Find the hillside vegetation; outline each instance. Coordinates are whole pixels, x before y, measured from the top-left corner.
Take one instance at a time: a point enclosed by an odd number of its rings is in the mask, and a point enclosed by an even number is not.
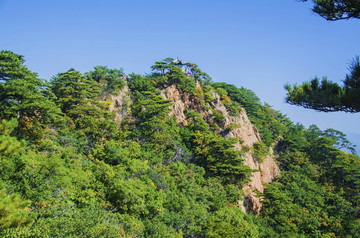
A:
[[[265,104],[250,90],[223,83],[215,83],[194,64],[168,58],[153,65],[152,72],[146,75],[125,75],[122,69],[110,69],[104,66],[96,66],[93,70],[83,74],[73,69],[59,73],[46,82],[25,66],[23,56],[7,51],[0,51],[0,237],[360,237],[360,159],[343,133],[332,129],[321,131],[316,125],[307,128],[292,122],[284,115]],[[261,211],[251,210],[251,206],[240,206],[248,196],[245,187],[251,182],[252,174],[265,172],[250,167],[245,160],[249,154],[260,164],[270,158],[275,160],[282,173],[257,194],[262,203]],[[228,123],[230,117],[241,122],[246,120],[244,112],[262,139],[255,142],[246,142],[244,138],[229,135],[244,129],[240,123]],[[182,110],[173,108],[172,100],[165,98],[163,93],[171,87],[175,88],[186,108]],[[246,138],[257,137],[249,133]],[[177,117],[177,111],[185,117]]]

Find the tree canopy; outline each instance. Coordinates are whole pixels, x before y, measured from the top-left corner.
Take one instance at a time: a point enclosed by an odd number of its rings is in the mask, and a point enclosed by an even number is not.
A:
[[[9,51],[0,51],[0,237],[215,237],[358,237],[360,226],[360,158],[356,155],[354,147],[342,132],[331,129],[324,131],[313,125],[308,128],[291,122],[288,118],[266,104],[262,105],[259,98],[250,90],[223,83],[214,83],[194,65],[171,59],[154,63],[154,73],[143,75],[132,74],[124,80],[121,69],[111,70],[104,66],[96,66],[94,70],[83,74],[73,69],[56,74],[48,84],[39,78],[24,65],[23,57]],[[263,164],[262,156],[273,156],[282,172],[261,194],[263,207],[259,215],[247,214],[239,204],[249,192],[245,187],[254,172],[245,162]],[[231,138],[230,133],[245,126],[256,127],[262,139],[251,146],[242,142],[242,136]],[[181,112],[181,107],[162,95],[170,88],[185,107],[183,121],[168,114]],[[350,88],[358,88],[349,75],[346,85]],[[194,67],[190,75],[183,71],[185,67]],[[246,121],[245,110],[253,125]],[[114,120],[120,113],[122,120]]]
[[[312,0],[314,3],[313,11],[318,14],[325,19],[331,21],[332,21],[355,18],[358,19],[360,18],[360,1],[358,0]],[[303,0],[305,2],[309,0]]]
[[[300,85],[294,85],[286,84],[285,88],[287,91],[286,102],[293,105],[301,106],[305,108],[313,109],[319,111],[329,112],[340,111],[355,113],[360,111],[360,65],[359,56],[356,56],[352,61],[349,67],[349,72],[343,81],[344,85],[342,87],[337,83],[330,81],[325,77],[321,80],[321,83],[317,77],[310,82],[304,82]],[[324,18],[331,21],[354,18],[359,20],[360,16],[360,0],[313,0],[315,5],[313,11],[317,13]]]
[[[346,75],[343,87],[334,82],[328,81],[325,76],[320,83],[318,78],[313,79],[311,82],[305,82],[300,85],[291,85],[289,84],[285,85],[287,92],[286,102],[295,105],[326,112],[341,111],[349,112],[353,113],[360,112],[360,64],[359,57],[356,57],[348,68],[350,72]]]
[[[60,110],[54,102],[54,95],[48,87],[47,83],[37,77],[37,74],[30,71],[24,64],[23,56],[14,53],[10,51],[0,51],[0,117],[6,119],[17,118],[19,123],[18,126],[18,133],[21,133],[23,137],[32,137],[34,138],[40,136],[42,129],[44,129],[48,123],[53,123],[59,120]]]

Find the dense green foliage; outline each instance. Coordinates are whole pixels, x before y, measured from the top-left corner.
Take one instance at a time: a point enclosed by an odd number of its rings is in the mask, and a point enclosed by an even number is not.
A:
[[[99,83],[103,91],[111,93],[116,93],[120,90],[121,90],[124,85],[123,76],[124,78],[124,73],[122,69],[110,69],[105,66],[94,66],[94,71],[90,71],[86,73],[84,75],[90,79],[94,80],[98,83]]]
[[[359,19],[360,17],[360,2],[357,0],[312,0],[314,3],[313,11],[321,16],[327,20],[332,21],[347,19],[354,18]],[[303,1],[305,2],[309,0],[302,0]]]
[[[316,78],[310,82],[305,82],[301,85],[296,85],[292,86],[288,84],[284,87],[288,90],[286,101],[291,104],[326,112],[333,111],[360,112],[360,63],[358,56],[349,67],[350,73],[346,75],[343,88],[336,83],[329,81],[325,78],[319,84],[319,79]]]
[[[355,113],[360,111],[360,60],[358,56],[353,59],[353,60],[349,67],[349,74],[346,75],[345,80],[343,80],[344,86],[340,86],[336,83],[330,81],[329,82],[325,76],[320,83],[317,77],[310,82],[304,82],[300,85],[294,85],[286,84],[285,88],[287,91],[286,102],[290,104],[325,112],[342,111]],[[356,19],[360,19],[360,0],[313,0],[314,4],[313,11],[317,13],[324,18],[331,21],[354,18]]]
[[[276,230],[285,236],[292,237],[296,234],[313,237],[323,236],[328,237],[358,237],[359,221],[359,187],[360,163],[358,156],[341,151],[335,147],[341,144],[341,137],[335,137],[330,133],[320,131],[315,125],[305,130],[301,126],[290,125],[292,133],[284,136],[284,140],[279,143],[278,148],[279,156],[278,160],[283,168],[283,173],[277,181],[270,184],[265,192],[265,197],[263,213],[264,217],[272,226],[277,225]]]
[[[259,98],[250,90],[223,83],[212,83],[208,76],[191,63],[180,65],[170,58],[157,62],[153,68],[156,72],[145,76],[133,74],[126,78],[121,70],[97,66],[94,70],[84,74],[72,69],[54,76],[48,85],[23,65],[23,57],[8,51],[0,51],[0,109],[0,237],[357,237],[360,229],[360,161],[358,155],[346,153],[343,149],[354,152],[354,148],[340,131],[332,130],[321,131],[315,126],[306,129],[299,125],[295,125],[284,116],[267,105],[261,105]],[[236,150],[235,145],[242,142],[237,138],[225,139],[223,135],[241,127],[237,122],[224,127],[225,116],[213,108],[215,91],[219,93],[221,101],[232,116],[240,116],[244,107],[250,119],[257,127],[263,140],[249,149],[259,161],[270,153],[269,147],[273,148],[282,173],[276,181],[268,185],[264,193],[263,210],[258,216],[244,213],[238,205],[238,201],[244,198],[242,188],[250,179],[250,174],[254,171],[244,164],[243,151]],[[162,96],[161,90],[173,85],[202,112],[210,112],[210,118],[205,120],[200,112],[189,110],[185,111],[187,124],[179,125],[174,117],[169,117],[171,102]],[[108,99],[124,94],[129,102],[119,107]],[[124,113],[121,123],[115,121],[116,113]],[[190,74],[184,74],[184,66],[194,70]],[[129,88],[127,94],[121,91],[126,84]]]
[[[60,111],[52,99],[54,99],[53,93],[49,90],[45,82],[38,78],[36,74],[27,69],[23,64],[23,56],[15,54],[9,51],[0,51],[0,115],[2,119],[18,118],[18,133],[22,135],[18,135],[24,138],[33,137],[30,139],[33,139],[41,137],[40,131],[49,123],[55,123],[59,118]]]

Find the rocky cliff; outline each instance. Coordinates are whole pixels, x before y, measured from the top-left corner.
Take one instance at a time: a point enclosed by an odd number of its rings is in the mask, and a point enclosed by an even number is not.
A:
[[[247,185],[243,187],[244,195],[244,199],[237,202],[244,212],[257,214],[261,209],[261,198],[255,196],[257,192],[264,193],[264,183],[268,183],[281,173],[273,158],[272,152],[260,161],[254,154],[251,149],[255,143],[261,141],[260,136],[258,131],[249,120],[245,111],[243,108],[239,116],[231,116],[217,93],[211,92],[213,98],[214,98],[207,109],[195,98],[186,93],[182,93],[174,84],[162,90],[161,93],[165,99],[171,100],[172,104],[169,116],[175,116],[177,122],[181,127],[187,124],[185,113],[185,109],[195,111],[201,114],[204,120],[210,124],[214,123],[212,115],[215,110],[224,116],[224,120],[220,123],[218,132],[222,134],[226,138],[237,137],[242,142],[235,145],[235,149],[239,151],[244,151],[244,148],[248,148],[244,155],[244,163],[252,169],[258,170],[251,175],[251,181]],[[121,92],[116,96],[111,96],[111,101],[110,110],[115,112],[116,120],[120,121],[130,115],[128,109],[131,104],[129,89],[126,85]],[[228,126],[236,123],[239,127],[228,131],[225,130]],[[202,88],[198,83],[196,88]]]
[[[240,127],[232,130],[224,135],[225,138],[236,137],[242,141],[241,146],[239,143],[235,145],[236,150],[241,151],[245,147],[249,148],[261,140],[258,130],[250,122],[244,109],[241,112],[239,116],[235,117],[230,115],[227,109],[221,101],[219,95],[213,92],[212,95],[215,99],[211,104],[211,109],[206,110],[195,100],[191,100],[189,95],[183,94],[177,89],[175,85],[173,85],[162,90],[162,95],[167,99],[172,101],[170,116],[175,115],[177,122],[181,125],[185,125],[186,123],[185,109],[193,110],[201,113],[204,120],[210,123],[212,122],[212,111],[215,110],[221,113],[225,118],[220,125],[220,132],[233,123],[237,123]],[[256,214],[261,210],[261,198],[256,197],[256,191],[261,193],[264,192],[264,183],[268,183],[281,173],[272,156],[272,151],[270,151],[270,155],[266,156],[260,164],[259,161],[250,150],[245,153],[244,160],[246,165],[253,169],[258,170],[258,172],[254,172],[251,177],[251,182],[249,183],[243,188],[245,196],[243,201],[239,200],[239,204],[245,212],[252,212]],[[196,87],[201,87],[198,83]]]

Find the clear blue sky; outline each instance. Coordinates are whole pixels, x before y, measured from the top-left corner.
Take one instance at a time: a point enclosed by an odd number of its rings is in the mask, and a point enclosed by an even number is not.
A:
[[[126,73],[148,73],[153,63],[166,57],[179,57],[184,60],[196,63],[217,82],[226,82],[251,89],[263,100],[292,119],[307,126],[317,124],[321,129],[332,128],[345,132],[359,145],[360,139],[359,114],[337,113],[321,113],[285,104],[284,99],[286,92],[283,88],[284,83],[299,83],[317,76],[328,76],[329,80],[340,82],[345,78],[348,64],[355,55],[360,54],[360,20],[328,22],[311,12],[311,3],[302,3],[297,0],[261,0],[255,1],[223,0],[185,0],[181,1],[159,0],[134,0],[130,1],[110,0],[97,1],[89,0],[63,0],[59,1],[39,0],[0,0],[0,49],[11,50],[25,56],[26,64],[31,70],[38,73],[41,78],[48,79],[57,73],[65,71],[72,67],[82,72],[90,71],[94,65],[103,65],[113,68],[123,68]]]

